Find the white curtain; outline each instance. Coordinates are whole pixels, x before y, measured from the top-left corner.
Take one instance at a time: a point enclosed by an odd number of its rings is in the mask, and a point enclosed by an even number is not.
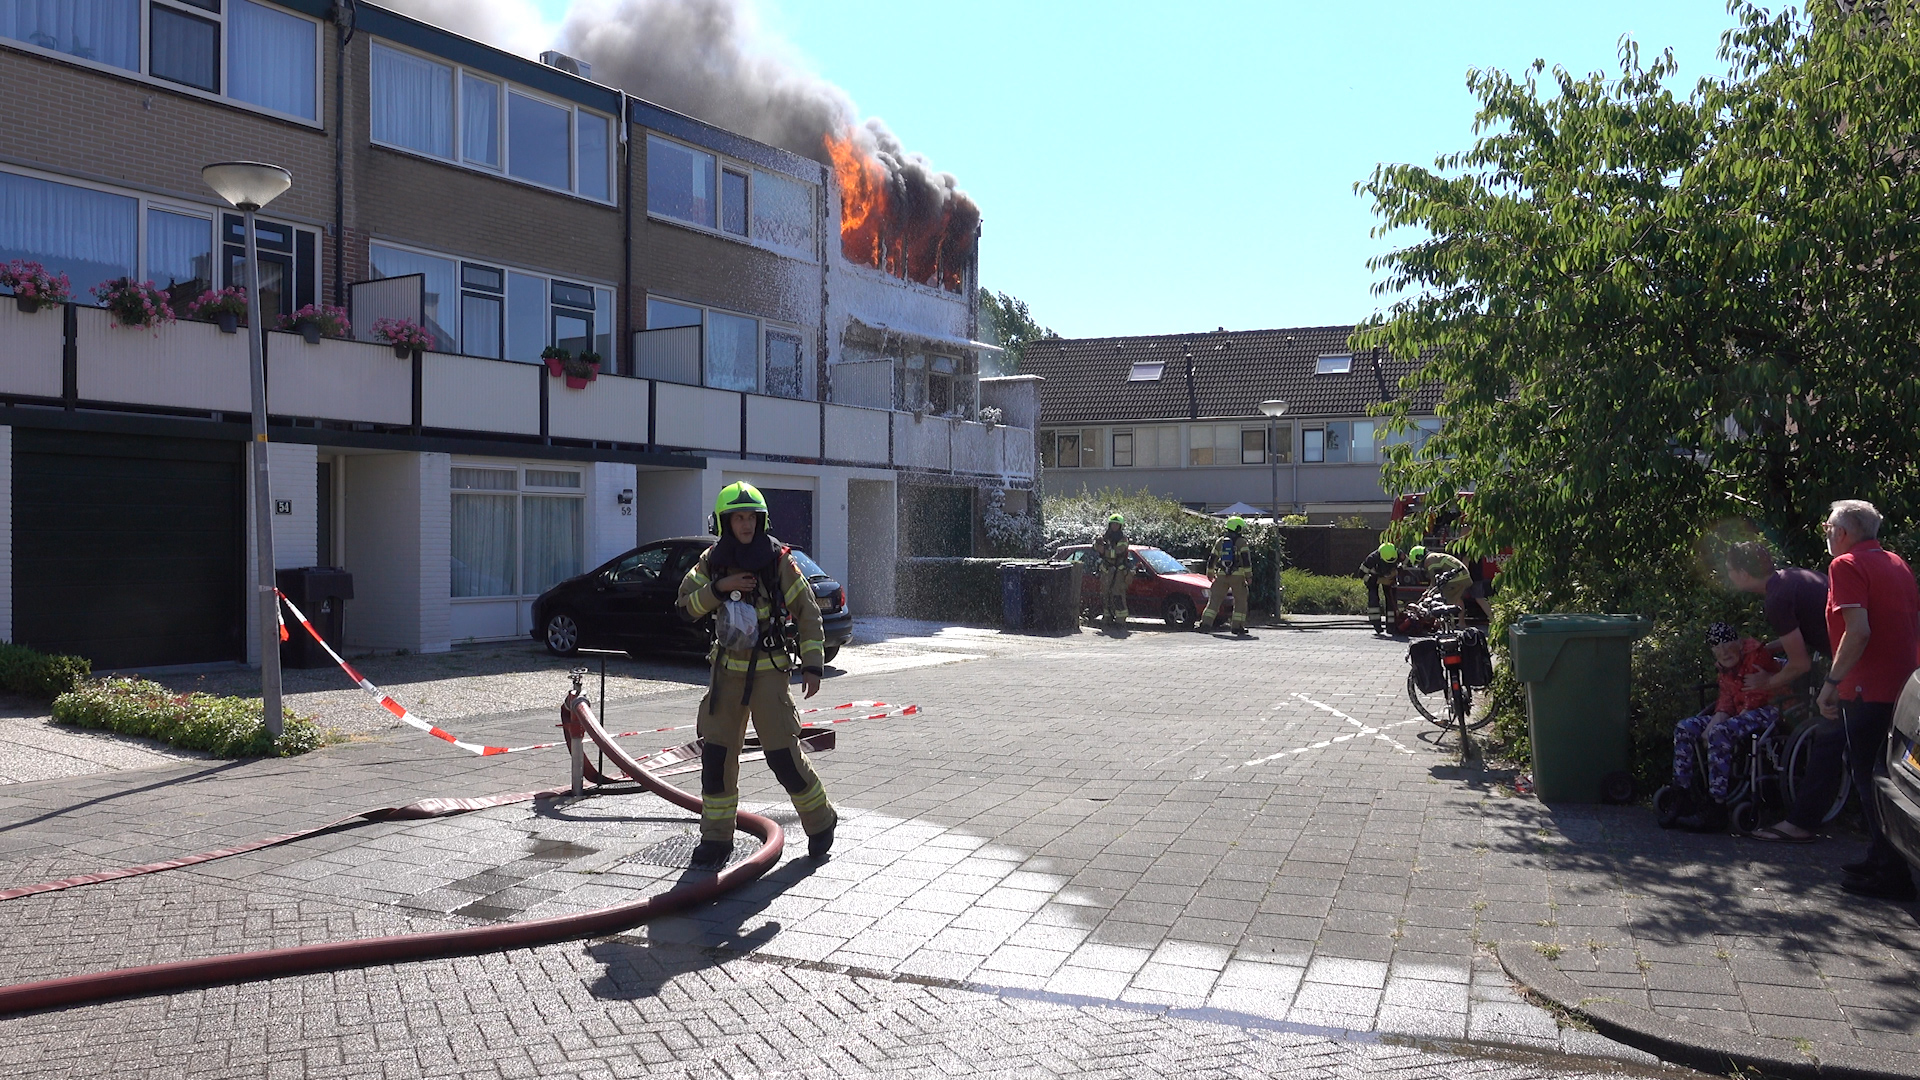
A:
[[[228,17],[228,93],[232,97],[281,112],[310,119],[316,118],[316,23],[245,0],[233,0]]]
[[[570,189],[570,159],[569,110],[511,91],[508,95],[508,170],[511,176],[563,190]]]
[[[525,519],[523,537],[523,591],[530,596],[581,572],[582,526],[584,500],[570,496],[523,496]]]
[[[209,219],[179,214],[157,209],[149,209],[146,276],[163,289],[197,281],[202,292],[212,284],[212,224]]]
[[[376,278],[398,277],[418,273],[425,275],[423,305],[427,327],[434,335],[434,351],[455,352],[459,350],[457,334],[459,317],[458,302],[457,266],[453,261],[374,244],[370,248],[373,273]]]
[[[444,158],[453,157],[452,68],[375,44],[371,48],[372,113],[371,128],[372,139]]]
[[[0,0],[0,36],[135,72],[140,71],[140,0]]]
[[[750,392],[757,391],[757,373],[758,325],[756,320],[710,311],[708,319],[709,326],[706,382],[709,387]]]
[[[462,110],[463,154],[467,160],[494,168],[499,167],[499,84],[462,73]]]
[[[138,216],[136,199],[0,171],[0,261],[23,259],[43,263],[51,273],[67,273],[76,299],[91,303],[90,289],[102,281],[135,274]]]
[[[752,235],[756,240],[810,260],[816,256],[814,241],[815,230],[814,186],[772,173],[756,171],[753,178],[752,219]]]
[[[514,577],[517,496],[510,494],[477,494],[454,492],[451,502],[451,596],[458,597],[516,596]]]

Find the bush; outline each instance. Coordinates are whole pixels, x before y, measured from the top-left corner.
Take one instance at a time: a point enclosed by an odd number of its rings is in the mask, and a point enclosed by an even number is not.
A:
[[[200,693],[176,694],[158,683],[134,678],[112,677],[84,684],[58,696],[53,703],[53,719],[60,723],[153,738],[183,749],[204,751],[219,757],[293,756],[315,750],[327,741],[323,732],[309,719],[285,712],[282,737],[275,741],[263,722],[261,701]]]
[[[73,689],[91,674],[90,660],[77,656],[44,654],[27,647],[8,643],[0,643],[0,689],[37,698],[51,699]]]
[[[1002,591],[1000,567],[1012,563],[1032,563],[1031,559],[916,557],[901,561],[896,578],[896,610],[905,617],[971,625],[998,626],[1002,621]]]
[[[1285,599],[1285,611],[1296,614],[1364,614],[1367,610],[1365,584],[1360,578],[1319,575],[1302,570],[1288,568],[1282,570],[1282,583]]]

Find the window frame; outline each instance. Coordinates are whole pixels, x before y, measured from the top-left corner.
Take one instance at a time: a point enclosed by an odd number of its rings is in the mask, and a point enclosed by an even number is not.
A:
[[[139,0],[138,54],[140,66],[137,71],[10,37],[0,39],[6,47],[167,91],[214,102],[320,130],[327,128],[325,85],[326,44],[322,30],[327,23],[304,12],[265,0],[255,2],[314,24],[314,116],[310,118],[273,109],[227,95],[223,90],[232,84],[228,70],[232,52],[229,46],[225,4],[217,15],[196,5],[165,0]],[[218,22],[217,59],[222,92],[212,92],[151,74],[151,9],[156,3],[179,13]]]
[[[512,322],[510,280],[513,274],[540,279],[545,297],[543,316],[543,339],[548,346],[554,345],[553,328],[554,311],[553,286],[555,282],[593,290],[596,305],[592,311],[592,335],[596,343],[601,336],[599,301],[603,293],[607,294],[612,306],[606,314],[609,326],[614,327],[613,338],[616,351],[619,331],[618,286],[584,277],[566,277],[502,261],[488,261],[458,256],[418,246],[375,237],[367,243],[367,280],[382,280],[373,276],[372,249],[377,246],[425,257],[447,260],[454,264],[455,300],[460,326],[452,354],[511,363],[538,364],[539,359],[521,360],[505,355],[511,348]],[[465,352],[464,300],[468,293],[501,300],[500,331],[501,357],[490,357]],[[467,266],[501,272],[502,288],[498,294],[465,284]],[[602,355],[602,374],[613,374],[617,358],[612,355]],[[586,310],[567,304],[569,310]]]
[[[1351,374],[1353,356],[1350,352],[1343,354],[1323,354],[1316,357],[1316,364],[1315,375]]]
[[[452,70],[451,118],[453,144],[450,158],[372,137],[371,124],[366,137],[368,145],[534,189],[578,199],[599,206],[619,206],[619,191],[616,147],[621,143],[619,118],[533,88],[507,78],[383,38],[371,37],[364,85],[371,110],[374,96],[372,50],[382,48],[430,62]],[[511,173],[511,99],[514,94],[566,111],[568,187],[559,188]],[[474,79],[493,84],[497,91],[495,103],[495,147],[500,162],[493,166],[466,159],[466,148],[464,84],[470,70]],[[606,199],[580,192],[578,125],[581,112],[606,121],[609,134],[605,183],[609,195]]]
[[[481,603],[524,602],[537,598],[540,593],[527,591],[525,562],[526,554],[526,498],[572,498],[582,503],[575,575],[591,569],[586,563],[592,526],[591,509],[588,505],[589,486],[585,467],[556,462],[529,463],[479,459],[456,458],[451,462],[448,489],[450,499],[466,494],[513,497],[515,505],[512,568],[514,591],[503,594],[476,596],[452,596],[451,572],[449,579],[449,599],[451,603]],[[453,487],[451,471],[463,469],[513,473],[515,486],[511,489],[480,489]],[[578,487],[559,487],[529,484],[529,472],[569,472],[581,480]],[[449,533],[449,548],[453,547]]]
[[[1134,466],[1134,434],[1130,429],[1123,431],[1116,430],[1111,435],[1110,461],[1113,468],[1130,468]],[[1123,438],[1126,442],[1124,452],[1121,445]],[[1126,458],[1124,463],[1121,459],[1123,452]]]
[[[814,225],[814,250],[802,256],[798,248],[776,244],[757,233],[754,226],[756,199],[754,189],[760,176],[767,174],[768,170],[726,155],[718,150],[651,130],[645,130],[645,138],[679,147],[712,159],[712,174],[709,178],[714,206],[714,226],[652,209],[650,192],[639,199],[650,221],[681,227],[736,243],[743,243],[786,258],[808,263],[818,263],[819,224]],[[725,227],[728,210],[723,177],[728,173],[739,175],[745,180],[743,196],[746,233],[735,233]],[[820,184],[781,173],[779,179],[802,185],[811,193],[813,215],[817,218],[823,190]],[[651,151],[649,147],[649,169],[640,171],[643,185],[651,166]]]
[[[815,400],[812,384],[814,380],[813,366],[808,361],[812,338],[801,325],[731,309],[689,301],[673,295],[649,292],[642,300],[641,309],[645,314],[647,324],[641,330],[685,328],[688,324],[666,327],[654,327],[651,323],[651,304],[658,302],[698,312],[701,337],[701,384],[703,388],[722,389],[790,400]],[[750,320],[756,322],[755,345],[755,389],[747,391],[713,386],[708,382],[709,352],[713,338],[710,321],[713,314]],[[800,339],[800,397],[793,398],[767,393],[767,341],[770,333],[785,334]]]

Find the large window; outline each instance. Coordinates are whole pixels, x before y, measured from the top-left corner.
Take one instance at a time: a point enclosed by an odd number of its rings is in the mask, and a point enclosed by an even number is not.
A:
[[[1194,466],[1256,464],[1265,462],[1264,451],[1265,428],[1244,428],[1236,425],[1193,425],[1189,430],[1189,449],[1188,464]]]
[[[611,117],[540,95],[452,64],[377,43],[371,47],[372,142],[406,150],[604,202],[612,200]]]
[[[1303,430],[1303,461],[1310,463],[1370,463],[1376,460],[1376,429],[1374,421],[1337,421]]]
[[[805,182],[719,158],[715,155],[656,135],[647,137],[647,205],[650,214],[744,238],[760,245],[803,259],[814,259],[816,187]]]
[[[23,259],[43,263],[51,273],[67,273],[77,299],[88,300],[88,290],[101,281],[137,273],[139,199],[18,174],[0,172],[0,261]]]
[[[462,260],[375,243],[371,247],[371,276],[377,278],[423,274],[426,323],[435,338],[434,350],[538,364],[545,347],[556,344],[576,355],[590,350],[598,352],[609,374],[614,360],[615,306],[611,287],[570,282],[500,266]]]
[[[456,598],[532,596],[582,571],[585,516],[582,472],[559,467],[455,466],[451,471],[450,594]]]
[[[1043,467],[1070,468],[1084,467],[1096,468],[1101,466],[1100,433],[1098,429],[1042,431],[1041,441],[1042,463]]]
[[[309,121],[317,121],[319,24],[313,19],[253,0],[0,0],[0,37],[93,65],[120,70]]]
[[[805,338],[795,329],[748,316],[650,296],[647,306],[647,331],[702,328],[702,382],[708,387],[788,397],[806,397]]]

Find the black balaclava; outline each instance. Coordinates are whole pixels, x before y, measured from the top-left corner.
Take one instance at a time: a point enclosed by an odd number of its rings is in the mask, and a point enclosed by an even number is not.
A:
[[[710,557],[710,565],[758,573],[770,567],[775,561],[777,549],[766,529],[766,515],[756,513],[756,526],[753,539],[745,545],[738,543],[728,522],[720,521],[720,539]]]

